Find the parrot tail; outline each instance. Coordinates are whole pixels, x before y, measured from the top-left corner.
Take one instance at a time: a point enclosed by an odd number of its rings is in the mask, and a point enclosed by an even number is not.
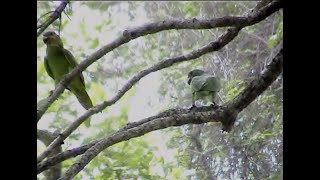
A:
[[[79,102],[82,106],[83,107],[87,110],[92,107],[93,107],[92,101],[91,100],[89,96],[83,87],[83,89],[73,88],[75,87],[71,88],[71,93],[72,91],[74,95],[75,95]],[[89,118],[85,120],[84,124],[86,127],[90,127],[90,123],[91,119],[90,121],[91,118]]]
[[[93,107],[92,101],[91,100],[89,96],[86,91],[79,91],[82,92],[76,95],[76,96],[81,105],[87,110],[92,107]],[[91,122],[91,118],[89,118],[85,120],[84,124],[87,128],[90,127]]]
[[[92,107],[93,107],[92,101],[91,100],[89,96],[86,91],[80,91],[83,93],[77,93],[76,96],[81,105],[87,110]]]

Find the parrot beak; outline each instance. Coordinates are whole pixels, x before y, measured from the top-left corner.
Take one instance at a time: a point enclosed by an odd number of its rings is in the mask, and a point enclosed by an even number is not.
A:
[[[50,37],[44,36],[43,37],[43,42],[46,44],[48,42],[49,38]]]
[[[187,85],[190,85],[192,78],[189,78],[187,83],[189,84]]]

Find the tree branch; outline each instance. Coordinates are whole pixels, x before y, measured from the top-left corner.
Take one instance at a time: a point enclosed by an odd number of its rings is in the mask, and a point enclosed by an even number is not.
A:
[[[54,133],[52,133],[46,130],[43,130],[37,129],[37,139],[38,139],[46,145],[48,145],[58,136]]]
[[[277,55],[275,57],[272,61],[267,67],[257,78],[250,82],[250,83],[247,88],[243,91],[233,100],[226,104],[227,107],[231,112],[236,111],[240,112],[241,111],[245,108],[258,96],[264,91],[265,91],[267,87],[271,85],[273,81],[275,81],[282,71],[283,63],[283,48],[281,48]],[[222,123],[224,127],[223,130],[228,131],[230,131],[234,123],[235,119],[229,119]]]
[[[232,17],[228,16],[221,18],[217,18],[209,20],[199,20],[195,18],[191,20],[180,21],[176,20],[171,20],[154,23],[147,24],[140,27],[135,28],[131,30],[125,30],[122,36],[118,38],[109,44],[103,47],[91,55],[83,61],[75,68],[71,72],[66,75],[62,79],[57,85],[51,96],[48,97],[45,102],[41,105],[37,111],[37,123],[51,104],[62,94],[64,90],[74,77],[78,74],[84,70],[90,65],[102,57],[109,52],[125,43],[142,36],[159,32],[164,30],[179,29],[206,29],[220,27],[231,26],[235,26],[239,27],[239,30],[244,27],[252,25],[261,21],[283,7],[280,1],[275,1],[262,8],[258,13],[253,16],[241,17]],[[91,108],[93,109],[97,107]]]
[[[41,33],[45,31],[45,29],[57,19],[61,16],[61,14],[69,2],[70,1],[62,1],[59,6],[58,6],[50,17],[49,19],[42,24],[38,26],[39,29],[37,33],[37,37],[38,37],[42,34]]]
[[[193,110],[179,109],[175,109],[175,113],[171,116],[161,117],[132,128],[124,130],[121,130],[105,138],[94,145],[85,152],[78,161],[71,166],[60,180],[65,180],[73,178],[80,171],[96,156],[102,151],[108,147],[117,143],[141,136],[149,132],[174,126],[179,126],[187,124],[198,124],[210,122],[221,122],[225,130],[231,130],[231,127],[235,121],[238,114],[267,88],[279,76],[282,71],[283,61],[283,50],[281,49],[280,51],[272,61],[260,75],[255,79],[236,97],[230,102],[225,105],[220,107],[217,109],[213,109],[213,107],[198,107]]]

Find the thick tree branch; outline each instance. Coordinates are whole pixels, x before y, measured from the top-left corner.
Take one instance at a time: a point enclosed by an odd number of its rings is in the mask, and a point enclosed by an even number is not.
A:
[[[38,26],[39,29],[37,33],[37,37],[39,37],[40,34],[41,36],[41,33],[45,31],[45,29],[57,19],[61,16],[61,14],[69,2],[70,1],[62,1],[58,7],[57,7],[53,13],[49,18],[47,21],[42,24]]]
[[[275,12],[282,8],[282,4],[278,1],[275,1],[262,8],[258,13],[253,16],[241,17],[232,17],[228,16],[221,18],[217,18],[209,20],[201,20],[195,19],[182,21],[172,20],[164,21],[156,23],[152,23],[144,25],[140,27],[129,30],[125,30],[122,36],[118,38],[109,44],[103,47],[91,55],[83,61],[75,68],[71,72],[66,75],[62,79],[57,85],[51,96],[49,96],[45,102],[41,106],[37,111],[37,123],[48,108],[61,94],[73,78],[78,74],[84,70],[90,65],[102,57],[109,52],[118,47],[132,40],[142,36],[159,32],[164,30],[179,29],[206,29],[219,27],[232,26],[236,26],[240,28],[252,25],[261,21]]]
[[[78,161],[71,166],[60,180],[67,180],[72,178],[79,172],[95,157],[102,151],[108,147],[117,143],[141,136],[149,132],[174,126],[179,126],[187,124],[197,124],[220,121],[224,127],[225,130],[230,130],[239,112],[240,112],[264,91],[279,76],[282,71],[283,61],[283,50],[281,49],[280,51],[272,61],[260,75],[255,79],[235,98],[230,102],[223,106],[216,109],[209,107],[199,107],[194,110],[176,109],[174,114],[171,116],[162,117],[144,123],[136,127],[124,130],[121,130],[105,138],[94,145],[85,152]]]
[[[240,112],[241,111],[245,108],[258,96],[264,91],[273,83],[280,74],[282,72],[283,62],[283,50],[282,48],[272,61],[266,68],[255,80],[251,81],[247,88],[243,91],[233,100],[226,104],[227,108],[230,112],[236,111]],[[223,126],[223,130],[230,131],[234,123],[235,119],[229,119],[224,122],[222,122],[224,127]]]

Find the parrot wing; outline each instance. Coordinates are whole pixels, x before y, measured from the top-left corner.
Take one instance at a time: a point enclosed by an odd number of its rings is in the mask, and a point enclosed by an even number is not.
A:
[[[221,87],[220,82],[218,78],[210,75],[203,75],[201,76],[197,76],[193,78],[191,84],[192,90],[193,92],[206,91],[219,91]]]
[[[207,80],[208,79],[204,76],[195,76],[197,77],[193,77],[191,82],[191,86],[192,92],[196,92],[201,91]]]
[[[63,49],[64,54],[67,60],[70,65],[71,68],[70,71],[76,67],[78,65],[77,62],[76,62],[74,57],[71,52],[65,49]],[[85,87],[84,78],[82,73],[78,74],[80,75],[80,78],[83,86]]]
[[[55,79],[53,75],[52,71],[48,63],[48,60],[46,56],[44,58],[44,63],[45,69],[50,77],[53,79]]]
[[[201,89],[201,90],[206,91],[211,91],[218,92],[221,88],[221,86],[219,78],[212,76],[206,76],[206,80]]]

